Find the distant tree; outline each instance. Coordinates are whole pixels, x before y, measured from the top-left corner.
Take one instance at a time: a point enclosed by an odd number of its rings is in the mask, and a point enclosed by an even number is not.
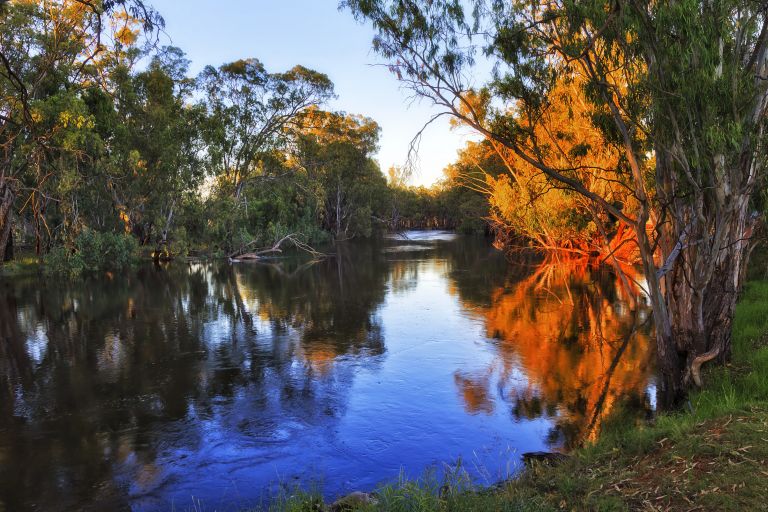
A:
[[[261,157],[284,145],[291,125],[295,125],[301,118],[300,114],[311,106],[321,104],[333,97],[333,84],[327,76],[299,65],[284,73],[269,73],[258,59],[245,59],[222,65],[218,69],[208,65],[198,77],[208,118],[208,125],[204,133],[210,170],[214,175],[223,177],[231,184],[233,197],[239,198],[246,183],[251,179],[265,172],[261,166],[265,160]]]
[[[316,189],[321,199],[323,224],[338,240],[347,239],[357,235],[370,236],[372,228],[372,216],[383,209],[387,191],[386,180],[378,165],[371,157],[377,149],[380,127],[370,118],[310,109],[303,118],[303,128],[296,134],[296,160],[312,182],[318,185]]]

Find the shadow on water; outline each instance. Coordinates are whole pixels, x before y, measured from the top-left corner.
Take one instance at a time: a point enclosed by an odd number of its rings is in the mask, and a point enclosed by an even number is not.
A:
[[[601,421],[620,401],[650,411],[649,389],[653,380],[650,337],[642,325],[648,313],[634,290],[625,290],[610,272],[582,265],[510,264],[485,241],[442,233],[413,233],[408,238],[342,245],[334,258],[312,263],[297,257],[256,264],[175,264],[69,283],[29,277],[0,281],[0,510],[189,509],[193,495],[212,508],[236,508],[266,499],[279,486],[321,478],[329,495],[366,488],[396,477],[402,468],[414,476],[431,464],[471,459],[474,473],[490,482],[516,471],[522,451],[569,448],[597,435]]]

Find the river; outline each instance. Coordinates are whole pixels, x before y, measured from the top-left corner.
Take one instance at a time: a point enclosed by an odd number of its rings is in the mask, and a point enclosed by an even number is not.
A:
[[[39,510],[234,510],[266,502],[282,490],[315,485],[329,498],[396,480],[401,473],[411,478],[459,464],[478,484],[489,484],[519,472],[524,451],[563,451],[597,437],[603,418],[620,407],[645,417],[654,409],[653,343],[647,329],[648,309],[634,284],[620,280],[608,269],[562,261],[509,261],[486,240],[443,232],[413,232],[376,242],[340,244],[335,255],[319,262],[293,256],[259,263],[174,263],[67,283],[39,276],[0,278],[0,511]]]

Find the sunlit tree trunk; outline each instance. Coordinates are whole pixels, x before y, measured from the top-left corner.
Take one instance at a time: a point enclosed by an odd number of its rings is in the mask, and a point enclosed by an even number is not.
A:
[[[175,203],[175,199],[171,203],[169,210],[166,216],[166,221],[162,231],[157,250],[159,252],[164,249],[167,251],[168,247],[168,235],[170,231],[173,220],[174,215]]]

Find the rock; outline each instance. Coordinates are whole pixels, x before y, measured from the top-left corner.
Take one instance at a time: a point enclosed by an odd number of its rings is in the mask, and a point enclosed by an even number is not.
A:
[[[527,452],[522,455],[524,464],[529,467],[533,461],[544,464],[554,465],[564,461],[569,457],[564,454],[556,452],[548,452],[538,451],[536,452]]]
[[[330,512],[346,512],[360,509],[359,508],[377,504],[378,500],[371,494],[363,492],[354,492],[337,500],[330,507]]]
[[[487,487],[480,489],[478,493],[497,493],[502,491],[516,480],[512,478],[510,479],[505,479],[495,483]]]

